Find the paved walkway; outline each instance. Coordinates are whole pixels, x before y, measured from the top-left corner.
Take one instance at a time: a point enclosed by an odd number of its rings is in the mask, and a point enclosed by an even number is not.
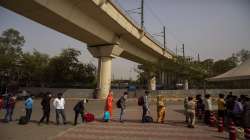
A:
[[[167,109],[167,120],[165,124],[159,124],[155,123],[145,124],[140,123],[139,119],[141,118],[141,109],[137,106],[135,106],[126,110],[126,116],[127,120],[124,124],[117,121],[119,117],[119,110],[114,111],[113,121],[108,123],[100,122],[98,121],[81,125],[67,130],[61,133],[52,139],[55,140],[163,140],[167,139],[172,140],[219,140],[228,139],[227,133],[218,133],[216,128],[209,127],[202,124],[197,124],[196,128],[192,129],[185,126],[187,125],[183,122],[184,116],[181,110],[181,105],[170,105]],[[151,107],[151,113],[154,118],[156,118],[156,111],[155,107]]]

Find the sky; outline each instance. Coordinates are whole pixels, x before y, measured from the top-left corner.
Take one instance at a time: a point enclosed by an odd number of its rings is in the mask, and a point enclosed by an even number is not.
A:
[[[166,28],[166,32],[167,48],[175,51],[177,45],[177,53],[181,55],[181,44],[185,43],[185,51],[186,55],[196,58],[199,52],[199,54],[202,60],[209,58],[212,58],[216,60],[225,58],[242,49],[246,49],[250,50],[250,0],[144,0],[145,4],[144,8],[145,26],[146,30],[152,34],[157,34],[161,32],[164,25]],[[24,35],[26,42],[23,48],[26,51],[31,51],[35,49],[41,52],[54,56],[59,54],[63,48],[71,47],[80,50],[82,54],[79,60],[85,63],[89,63],[90,62],[97,65],[97,61],[88,51],[85,43],[79,41],[30,20],[1,7],[0,8],[0,32],[1,32],[9,28],[15,28]],[[120,58],[115,58],[112,62],[112,74],[115,79],[127,79],[131,78],[136,79],[137,72],[135,71],[137,64],[133,62]],[[128,10],[138,8],[141,0],[112,0],[119,4],[124,10]],[[140,23],[140,14],[129,14],[137,23]],[[162,37],[158,36],[156,38],[162,42]]]

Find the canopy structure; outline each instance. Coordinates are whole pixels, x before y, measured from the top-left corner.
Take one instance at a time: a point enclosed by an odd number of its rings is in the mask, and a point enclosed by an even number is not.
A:
[[[220,75],[210,78],[207,79],[207,81],[212,82],[227,81],[244,80],[250,80],[250,59],[247,60],[238,66]]]

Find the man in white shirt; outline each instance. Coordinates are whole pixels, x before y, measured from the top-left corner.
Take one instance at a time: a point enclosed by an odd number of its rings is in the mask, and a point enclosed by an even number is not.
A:
[[[205,99],[204,103],[205,107],[205,114],[204,121],[206,124],[210,124],[210,117],[213,110],[212,107],[212,102],[211,98],[209,94],[207,94],[206,96],[205,94]]]
[[[65,101],[63,97],[62,99],[62,93],[58,93],[57,96],[58,97],[54,99],[53,104],[56,110],[56,121],[58,126],[59,124],[59,115],[61,115],[63,120],[63,123],[66,124],[66,119],[64,111]]]

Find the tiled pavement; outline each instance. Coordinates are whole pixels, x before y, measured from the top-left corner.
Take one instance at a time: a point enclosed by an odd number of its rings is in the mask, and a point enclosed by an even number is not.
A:
[[[196,128],[192,129],[186,127],[186,125],[183,121],[185,116],[181,112],[181,106],[177,105],[172,105],[167,108],[167,120],[165,124],[159,124],[155,123],[145,124],[140,123],[139,118],[140,120],[141,111],[139,107],[135,106],[127,109],[126,112],[126,123],[121,123],[117,121],[119,117],[119,110],[115,110],[112,122],[106,123],[98,121],[90,123],[80,125],[76,127],[67,130],[61,133],[52,139],[55,140],[167,140],[165,139],[172,140],[219,140],[228,139],[227,133],[218,133],[216,128],[209,127],[202,124],[197,124]],[[155,107],[151,107],[151,114],[156,114]],[[157,116],[151,115],[155,118]]]

